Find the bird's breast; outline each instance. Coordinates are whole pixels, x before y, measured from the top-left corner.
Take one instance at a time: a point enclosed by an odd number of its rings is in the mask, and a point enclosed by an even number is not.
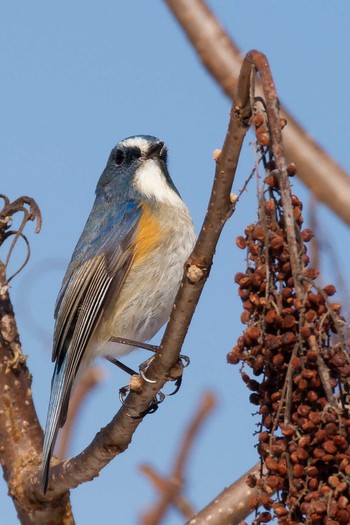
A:
[[[184,265],[192,250],[195,240],[195,235],[191,218],[185,204],[182,208],[151,203],[142,202],[142,214],[138,224],[132,246],[134,258],[129,272],[120,291],[102,317],[96,337],[102,343],[108,340],[110,334],[140,341],[149,340],[168,319],[182,277]],[[101,348],[101,354],[112,353],[119,356],[131,349],[114,345],[113,348]]]
[[[137,228],[132,248],[134,256],[133,266],[141,263],[153,253],[166,239],[167,233],[165,228],[163,227],[160,214],[155,212],[150,204],[146,203],[141,203],[142,213]]]

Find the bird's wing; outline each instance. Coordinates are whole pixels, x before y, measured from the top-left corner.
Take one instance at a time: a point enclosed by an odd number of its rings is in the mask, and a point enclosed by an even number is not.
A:
[[[44,493],[47,488],[49,464],[58,430],[65,423],[71,389],[83,355],[90,338],[103,311],[103,305],[107,292],[112,286],[116,297],[129,271],[133,258],[132,244],[141,214],[141,208],[129,204],[118,214],[118,221],[104,220],[102,226],[96,225],[96,215],[92,221],[91,216],[77,246],[63,282],[56,306],[56,324],[55,328],[53,358],[56,362],[53,376],[43,451],[42,486]],[[95,228],[92,239],[90,233],[92,223]]]
[[[112,283],[116,295],[129,270],[133,257],[131,246],[141,214],[141,209],[135,206],[130,211],[130,206],[125,208],[118,222],[107,227],[90,243],[78,265],[73,259],[69,267],[57,300],[55,314],[56,320],[52,358],[59,362],[62,358],[61,353],[68,352],[74,354],[74,360],[80,360],[82,354],[96,325],[96,321],[99,317],[104,299]],[[79,253],[79,242],[75,251],[75,253]],[[84,243],[84,232],[82,238]]]

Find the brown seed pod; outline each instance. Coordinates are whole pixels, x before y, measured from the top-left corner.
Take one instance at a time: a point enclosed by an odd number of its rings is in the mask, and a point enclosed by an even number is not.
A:
[[[303,326],[300,330],[300,334],[304,339],[308,339],[311,335],[312,334],[311,330],[309,326]]]
[[[288,176],[292,177],[296,175],[297,171],[296,165],[295,163],[291,163],[287,166],[287,170]]]
[[[249,256],[249,260],[255,262],[256,259],[259,253],[259,249],[257,245],[256,245],[254,241],[251,241],[248,246]]]
[[[334,285],[331,284],[324,286],[323,290],[328,296],[332,296],[336,293],[336,289]]]
[[[248,299],[242,303],[243,309],[248,311],[249,312],[253,310],[254,308],[254,304]],[[251,294],[249,292],[249,298]]]
[[[292,345],[295,343],[296,337],[294,333],[290,331],[288,331],[281,335],[281,344],[284,346],[288,345]]]
[[[240,321],[241,319],[242,324],[246,324],[248,323],[250,319],[250,315],[249,311],[245,310],[244,313],[243,311],[240,317]]]
[[[252,118],[252,120],[256,128],[258,128],[262,126],[265,122],[264,116],[260,113],[256,113]]]
[[[266,313],[265,318],[265,323],[269,325],[274,324],[280,324],[280,319],[278,315],[274,309],[271,309]]]
[[[259,132],[260,127],[257,131],[256,136],[258,142],[261,146],[266,147],[270,144],[270,136],[268,132]]]
[[[239,363],[240,359],[238,355],[232,351],[228,353],[226,357],[227,361],[227,363],[235,365]]]
[[[293,474],[296,478],[300,478],[300,477],[304,476],[305,469],[304,466],[298,463],[293,466]]]
[[[277,175],[273,174],[274,173],[269,173],[266,178],[265,181],[268,185],[274,188],[278,188],[279,187],[279,183]]]
[[[279,348],[281,343],[280,337],[272,334],[266,334],[265,343],[266,348],[270,350],[275,350]]]
[[[236,245],[241,249],[245,249],[247,245],[247,241],[245,237],[241,236],[238,236],[236,239]]]
[[[317,317],[317,314],[315,310],[309,309],[305,314],[305,320],[309,323],[311,323],[315,321]]]
[[[270,242],[270,248],[276,251],[282,251],[282,250],[284,246],[284,240],[282,236],[280,236],[276,235]]]
[[[238,288],[238,293],[242,300],[243,301],[249,299],[249,295],[250,293],[249,289],[246,289]]]
[[[314,234],[311,229],[307,228],[301,232],[301,236],[304,242],[309,242],[314,236]]]
[[[296,323],[296,320],[294,316],[292,315],[284,315],[286,316],[282,318],[281,325],[283,329],[290,329],[294,327]]]
[[[306,277],[313,280],[317,278],[319,274],[319,271],[316,269],[306,268],[308,269],[304,269],[304,273]]]
[[[341,309],[341,305],[338,303],[333,303],[332,305],[331,303],[331,307],[332,311],[338,314],[340,313]]]
[[[252,234],[252,236],[254,240],[263,241],[264,239],[264,231],[262,227],[258,225],[254,227]]]
[[[247,276],[245,275],[247,274],[240,272],[238,272],[234,277],[234,281],[238,284],[240,284],[240,281]]]
[[[264,206],[265,208],[265,213],[270,216],[274,213],[276,208],[275,203],[273,199],[269,199],[271,200],[266,201]]]
[[[261,331],[259,327],[252,325],[254,326],[249,326],[246,331],[246,332],[252,340],[258,340],[261,334]]]

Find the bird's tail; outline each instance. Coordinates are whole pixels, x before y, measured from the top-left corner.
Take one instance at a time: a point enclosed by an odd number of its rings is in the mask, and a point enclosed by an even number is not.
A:
[[[58,430],[64,425],[67,415],[68,405],[70,393],[72,387],[73,379],[67,380],[67,370],[69,366],[69,360],[66,355],[61,362],[56,362],[52,381],[50,399],[46,424],[42,458],[41,487],[44,494],[47,492],[50,462],[57,436]]]

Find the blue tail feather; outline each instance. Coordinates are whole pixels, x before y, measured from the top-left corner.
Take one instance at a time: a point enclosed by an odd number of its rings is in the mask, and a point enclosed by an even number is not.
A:
[[[58,431],[63,425],[66,419],[68,407],[68,402],[71,386],[66,384],[67,378],[68,359],[66,357],[60,362],[56,362],[56,364],[52,380],[52,385],[48,412],[45,431],[42,459],[41,488],[45,495],[48,485],[50,462],[53,453]]]

